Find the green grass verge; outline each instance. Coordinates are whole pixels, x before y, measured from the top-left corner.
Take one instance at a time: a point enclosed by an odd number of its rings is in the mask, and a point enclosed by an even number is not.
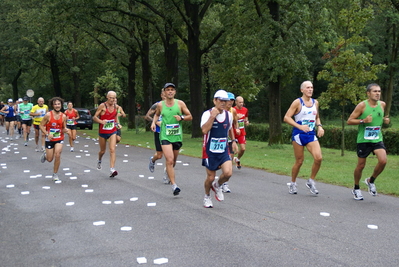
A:
[[[246,152],[241,161],[244,167],[249,167],[263,169],[273,173],[290,176],[292,166],[294,162],[293,150],[291,145],[286,145],[268,146],[268,143],[247,140]],[[352,188],[353,184],[353,172],[357,162],[357,157],[356,152],[346,151],[344,156],[341,156],[341,150],[322,148],[323,160],[321,168],[316,178],[316,180],[331,184]],[[382,174],[378,177],[376,184],[378,193],[399,196],[399,183],[397,183],[397,175],[399,171],[399,156],[395,155],[388,155],[388,162],[386,167]],[[127,130],[123,127],[122,134],[122,139],[121,143],[136,146],[148,147],[154,150],[153,137],[153,133],[142,130],[137,133],[136,130]],[[181,154],[199,158],[202,156],[202,138],[191,138],[190,135],[184,135],[184,139]],[[298,177],[308,178],[313,161],[312,156],[305,150],[305,159]],[[377,162],[376,156],[369,155],[366,166],[363,172],[363,180],[371,174]],[[83,132],[92,137],[98,137],[98,125],[94,124],[93,130],[79,130]],[[367,187],[361,180],[361,189],[365,191]]]

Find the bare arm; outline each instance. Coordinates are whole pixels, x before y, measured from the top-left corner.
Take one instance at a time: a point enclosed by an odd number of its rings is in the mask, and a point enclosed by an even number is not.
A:
[[[150,108],[147,112],[145,116],[145,118],[147,121],[151,121],[153,120],[153,116],[155,112],[155,109]]]
[[[212,108],[212,110],[210,112],[210,116],[207,122],[205,123],[201,126],[202,132],[204,135],[208,133],[211,129],[213,125],[213,123],[216,117],[219,113],[219,112],[216,108]]]
[[[184,116],[184,120],[186,121],[190,121],[192,120],[192,116],[189,110],[186,105],[183,101],[179,100],[179,105],[181,112]],[[174,115],[174,116],[176,119],[178,121],[182,120],[180,116],[178,115]]]
[[[101,124],[105,124],[106,122],[102,120],[99,119],[99,117],[105,108],[103,102],[102,105],[101,103],[96,111],[94,117],[93,115],[93,120],[98,123]]]
[[[157,105],[157,107],[155,111],[154,115],[152,119],[151,130],[155,132],[156,128],[156,124],[159,119],[159,117],[162,111],[162,102],[159,102]]]
[[[316,118],[317,135],[319,137],[325,136],[324,135],[324,129],[323,129],[319,114],[319,103],[316,99],[315,101],[317,111]]]
[[[49,121],[50,114],[49,113],[45,113],[47,114],[45,115],[40,123],[39,127],[42,132],[44,135],[48,135],[49,134],[46,129],[46,125]],[[50,136],[49,139],[50,141]]]
[[[365,104],[362,100],[356,107],[352,113],[349,117],[347,121],[347,124],[350,125],[358,125],[362,123],[368,123],[372,122],[372,117],[370,113],[366,118],[362,119],[358,119],[363,113],[365,110],[366,105]]]

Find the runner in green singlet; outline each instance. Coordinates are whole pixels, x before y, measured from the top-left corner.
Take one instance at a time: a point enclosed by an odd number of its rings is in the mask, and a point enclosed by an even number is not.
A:
[[[175,98],[176,90],[174,83],[166,83],[164,87],[165,100],[158,102],[151,126],[152,131],[156,131],[156,123],[162,114],[162,118],[160,134],[160,141],[166,162],[166,171],[172,186],[173,195],[178,195],[181,190],[177,185],[175,181],[175,175],[174,168],[182,143],[183,138],[182,121],[192,121],[192,115],[184,102]]]

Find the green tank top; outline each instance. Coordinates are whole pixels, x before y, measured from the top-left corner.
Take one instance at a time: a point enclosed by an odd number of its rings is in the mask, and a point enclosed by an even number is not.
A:
[[[382,109],[380,101],[377,102],[377,106],[373,108],[369,104],[367,100],[364,100],[366,107],[363,113],[358,119],[363,119],[367,117],[367,116],[371,114],[373,119],[371,123],[364,123],[358,125],[358,130],[357,143],[375,143],[383,141],[382,131],[382,127],[384,115],[384,110]]]
[[[176,115],[182,115],[178,103],[179,99],[175,99],[174,101],[174,105],[171,107],[167,107],[165,101],[162,101],[162,107],[161,116],[162,116],[160,136],[160,140],[166,140],[172,143],[178,142],[182,142],[183,137],[182,132],[183,134],[181,121],[179,121],[173,116]]]

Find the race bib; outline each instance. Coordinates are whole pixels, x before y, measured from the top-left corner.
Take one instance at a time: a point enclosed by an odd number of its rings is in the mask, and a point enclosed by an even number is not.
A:
[[[72,119],[67,119],[67,125],[74,125],[74,120]]]
[[[31,110],[25,110],[23,111],[24,115],[29,115],[30,111]]]
[[[53,129],[51,128],[49,132],[49,134],[53,135],[53,138],[59,138],[60,136],[60,129]]]
[[[315,120],[302,120],[302,125],[308,125],[308,127],[309,127],[311,131],[315,128]]]
[[[381,129],[381,127],[379,126],[366,126],[365,128],[364,135],[364,139],[369,140],[375,140],[379,138],[379,133]]]
[[[239,119],[238,122],[238,127],[239,129],[243,129],[245,126],[245,120],[243,119]]]
[[[166,124],[166,135],[181,135],[181,131],[180,124]]]
[[[115,121],[113,120],[108,120],[104,126],[103,127],[104,130],[112,130],[115,126]]]
[[[210,149],[209,147],[210,152],[215,153],[221,153],[225,152],[227,142],[227,138],[225,137],[223,138],[211,138],[210,145]]]

